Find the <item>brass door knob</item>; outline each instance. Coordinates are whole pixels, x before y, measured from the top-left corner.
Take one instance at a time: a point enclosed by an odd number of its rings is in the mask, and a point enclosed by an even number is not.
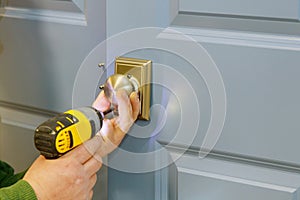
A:
[[[119,90],[123,90],[127,93],[128,97],[132,92],[138,92],[138,91],[140,84],[136,78],[131,75],[114,74],[107,79],[105,83],[102,87],[104,91],[105,95],[108,99],[113,105],[117,105],[116,94],[117,91]]]

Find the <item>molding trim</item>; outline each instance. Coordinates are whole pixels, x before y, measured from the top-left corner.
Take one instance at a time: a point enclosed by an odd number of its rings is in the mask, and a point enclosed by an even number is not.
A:
[[[50,118],[48,117],[54,115],[51,112],[47,113],[43,110],[39,111],[38,109],[30,109],[26,107],[22,108],[21,107],[23,106],[18,105],[14,106],[14,105],[5,106],[5,105],[0,104],[0,123],[3,124],[28,129],[34,131],[37,126],[48,119]]]
[[[230,152],[228,152],[213,150],[208,153],[206,157],[209,159],[213,159],[220,160],[227,162],[232,162],[241,164],[246,165],[248,165],[260,167],[277,170],[295,173],[300,174],[300,165],[298,165],[294,163],[289,163],[276,160],[272,160],[261,158],[249,156],[241,154],[237,154]],[[184,151],[184,155],[191,156],[200,159],[199,154],[200,149],[198,148],[190,147],[186,147],[181,145],[177,145],[175,146],[169,146],[166,148],[169,153],[173,155],[179,155],[183,153]],[[165,144],[167,143],[158,141],[162,146],[167,145]]]
[[[248,185],[257,187],[262,188],[279,191],[290,193],[292,194],[293,193],[297,192],[297,188],[288,187],[275,184],[266,183],[258,181],[250,180],[224,175],[213,173],[202,171],[195,170],[186,168],[179,167],[177,168],[179,173],[185,173],[194,175],[199,176],[220,180],[237,183],[245,185]]]
[[[171,24],[174,19],[178,16],[179,12],[179,0],[171,0],[169,3],[169,10],[170,14],[169,19],[170,23],[168,24]]]
[[[85,11],[86,1],[87,0],[72,0],[72,1],[83,13]]]
[[[19,8],[9,7],[5,7],[1,9],[0,13],[0,17],[4,17],[22,19],[41,21],[47,22],[51,22],[65,24],[83,26],[87,26],[87,21],[86,17],[84,13],[78,13],[72,12],[60,11],[41,9],[31,9]]]
[[[234,31],[217,29],[197,28],[170,26],[159,36],[166,39],[181,40],[187,40],[188,37],[195,41],[201,43],[220,44],[240,46],[260,48],[276,49],[283,50],[300,51],[300,37],[295,35],[288,35],[272,34],[252,32]],[[186,38],[182,37],[182,34],[186,36]]]
[[[215,14],[234,15],[239,16],[262,17],[272,18],[277,19],[275,18],[290,20],[299,20],[299,4],[298,0],[290,1],[278,1],[266,0],[262,1],[256,0],[252,1],[251,4],[241,4],[234,0],[229,0],[224,4],[219,4],[217,0],[209,0],[211,1],[203,0],[197,0],[199,1],[191,0],[180,0],[179,8],[180,12],[187,12],[200,13]]]
[[[295,194],[299,192],[299,187],[300,183],[299,178],[300,177],[299,173],[291,172],[260,166],[230,161],[221,160],[207,157],[202,159],[197,156],[184,154],[185,155],[181,155],[175,152],[170,152],[171,157],[174,159],[179,173],[184,173],[212,179],[219,180],[246,185],[278,191],[285,192],[291,194]]]

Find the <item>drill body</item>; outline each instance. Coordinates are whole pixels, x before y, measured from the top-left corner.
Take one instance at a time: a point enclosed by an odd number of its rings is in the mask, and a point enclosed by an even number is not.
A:
[[[53,159],[57,158],[61,156],[72,149],[86,141],[92,137],[101,129],[103,121],[103,114],[97,110],[91,107],[84,107],[80,108],[67,111],[47,120],[36,128],[34,138],[34,142],[37,149],[48,159]]]

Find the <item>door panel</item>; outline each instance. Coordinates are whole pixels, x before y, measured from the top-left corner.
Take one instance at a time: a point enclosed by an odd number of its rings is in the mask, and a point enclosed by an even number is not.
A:
[[[298,199],[299,174],[290,172],[284,172],[274,169],[269,169],[259,166],[253,166],[242,163],[234,163],[223,160],[206,159],[202,160],[198,157],[193,155],[184,155],[176,162],[178,169],[178,191],[179,199],[214,199],[256,199],[260,200],[267,199],[276,199],[281,200],[285,199],[294,200]]]
[[[260,17],[277,18],[295,20],[299,20],[299,0],[280,1],[264,0],[261,1],[257,0],[251,1],[231,0],[223,1],[223,2],[215,0],[211,1],[212,0],[179,0],[179,11],[186,12],[206,13],[211,14],[237,15],[245,16]]]
[[[281,162],[291,163],[299,165],[300,161],[297,155],[298,150],[299,130],[297,115],[300,111],[300,107],[298,103],[300,100],[300,96],[297,92],[299,71],[298,64],[299,51],[286,50],[269,48],[246,47],[239,45],[231,46],[224,44],[218,44],[202,43],[211,54],[222,75],[227,95],[227,109],[225,125],[220,138],[214,149],[215,151],[242,155],[257,158]],[[172,56],[163,55],[167,61],[174,69],[180,71],[189,81],[193,85],[197,85],[196,90],[198,96],[201,114],[200,129],[192,145],[194,149],[199,149],[203,142],[204,136],[207,130],[211,114],[209,93],[203,80],[198,78],[190,65],[181,59],[177,59]],[[167,121],[171,120],[171,124],[165,123],[163,131],[158,139],[162,142],[167,143],[175,136],[177,127],[173,124],[178,124],[181,119],[169,114]],[[184,139],[178,143],[184,146]],[[189,70],[193,75],[189,75],[185,70]],[[180,93],[184,93],[188,89],[183,89]],[[181,106],[186,103],[181,101]],[[153,72],[158,73],[161,69]],[[184,66],[184,70],[180,70]],[[158,99],[160,95],[156,95]]]
[[[1,147],[0,151],[2,152],[1,159],[13,166],[16,172],[20,172],[23,171],[28,168],[38,155],[38,153],[35,148],[33,143],[32,132],[34,131],[1,123],[1,134],[0,132],[1,138]],[[15,134],[10,134],[10,133],[14,133]]]
[[[226,89],[228,106],[226,122],[220,140],[214,149],[226,152],[232,152],[238,154],[247,155],[258,158],[289,163],[300,164],[299,158],[296,152],[299,151],[297,143],[299,128],[297,121],[297,116],[300,110],[299,99],[300,101],[300,95],[296,92],[299,81],[296,74],[300,73],[297,59],[300,55],[300,51],[284,50],[277,50],[266,48],[253,48],[236,46],[218,45],[205,45],[212,54],[221,71]]]
[[[0,23],[0,40],[2,45],[2,49],[0,57],[0,64],[2,72],[0,75],[0,100],[55,111],[61,111],[71,107],[72,103],[72,92],[76,74],[82,62],[92,48],[105,39],[105,1],[85,1],[86,5],[86,9],[82,12],[78,6],[76,11],[69,11],[68,5],[77,6],[77,2],[65,1],[66,6],[60,7],[60,11],[56,9],[57,5],[57,1],[47,1],[50,5],[49,9],[46,4],[37,5],[43,9],[15,7],[6,7],[2,8],[3,16]],[[31,5],[33,1],[29,1],[27,5]],[[66,11],[62,11],[64,7]]]
[[[182,107],[186,110],[190,108],[188,97],[193,96],[181,82],[165,71],[161,64],[167,65],[180,74],[192,85],[200,108],[200,126],[191,145],[186,143],[186,139],[196,129],[189,127],[179,133],[183,135],[172,148],[166,148],[170,154],[187,150],[185,154],[173,157],[177,170],[166,169],[169,175],[160,179],[170,185],[176,184],[177,188],[170,190],[178,195],[176,199],[298,199],[300,165],[298,155],[299,127],[297,121],[300,97],[297,91],[299,69],[298,65],[300,45],[299,32],[299,2],[261,1],[244,2],[230,1],[225,4],[209,1],[151,1],[130,1],[118,8],[119,0],[107,1],[107,30],[110,36],[134,28],[153,26],[174,29],[164,31],[158,36],[178,44],[182,33],[203,46],[214,61],[222,77],[226,93],[226,119],[220,137],[211,152],[203,160],[198,157],[200,148],[203,143],[212,115],[211,97],[204,77],[197,75],[197,69],[180,56],[165,51],[145,49],[127,52],[126,56],[153,60],[153,83],[159,80],[160,86],[153,84],[151,117],[152,121],[147,124],[147,131],[158,133],[155,137],[149,137],[144,144],[149,145],[154,140],[164,147],[173,140],[179,129],[179,125],[182,121]],[[131,192],[142,184],[156,184],[153,178],[155,174],[136,180],[134,175],[127,172],[111,170],[109,174],[110,185],[109,194]],[[130,137],[145,133],[143,129],[133,128],[122,145],[122,149],[134,149],[138,152],[141,147]],[[128,177],[128,181],[115,187],[118,181],[118,176]],[[176,89],[173,94],[166,85],[171,81]],[[169,194],[165,189],[156,190],[161,194]],[[140,17],[139,13],[141,9],[147,18]],[[186,51],[197,58],[197,53]],[[152,199],[161,199],[153,194]],[[142,35],[136,41],[145,39]],[[187,98],[179,98],[180,94]],[[154,190],[149,186],[149,192]],[[203,61],[202,65],[208,64]]]

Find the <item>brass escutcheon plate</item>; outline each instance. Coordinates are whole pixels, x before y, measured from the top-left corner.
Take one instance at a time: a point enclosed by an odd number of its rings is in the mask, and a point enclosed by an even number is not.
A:
[[[151,75],[152,61],[150,60],[146,60],[134,58],[121,57],[117,57],[115,60],[115,74],[131,75],[136,78],[139,82],[140,85],[139,90],[139,96],[141,103],[141,108],[140,113],[138,118],[144,120],[150,120],[150,103],[151,97],[150,99],[151,91]]]

